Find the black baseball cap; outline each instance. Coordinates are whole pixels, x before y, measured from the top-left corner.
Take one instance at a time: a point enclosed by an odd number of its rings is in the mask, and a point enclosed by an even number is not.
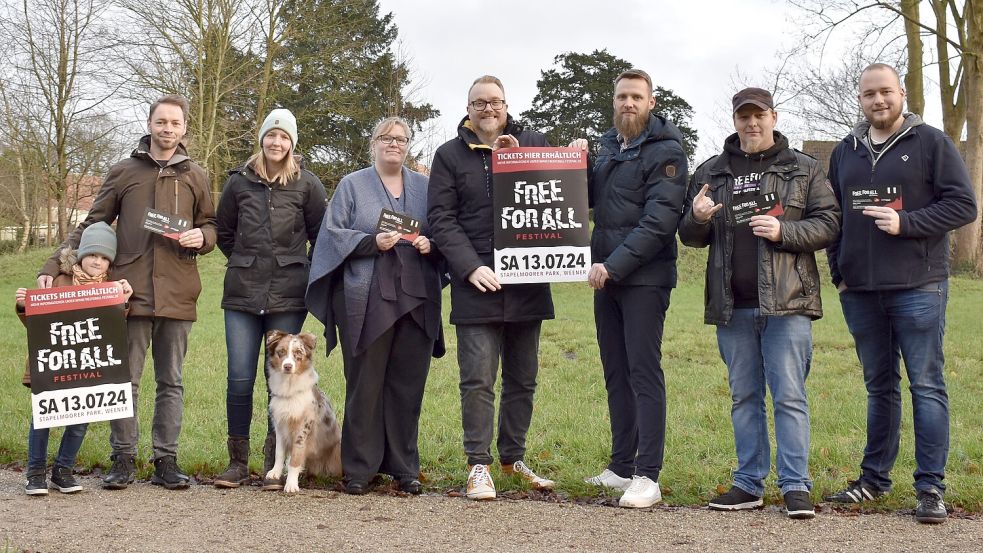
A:
[[[770,110],[774,109],[774,101],[771,93],[766,90],[759,88],[750,87],[742,90],[733,96],[732,102],[733,104],[733,112],[735,113],[743,106],[749,104],[755,105],[763,110]]]

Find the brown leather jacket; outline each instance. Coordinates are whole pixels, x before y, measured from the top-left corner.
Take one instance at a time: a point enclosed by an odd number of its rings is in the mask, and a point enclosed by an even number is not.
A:
[[[764,171],[761,183],[761,193],[777,193],[785,210],[781,220],[781,241],[776,244],[763,239],[758,239],[758,291],[761,314],[775,316],[799,314],[816,319],[822,317],[819,276],[814,253],[837,239],[841,213],[819,161],[793,149],[786,149],[781,152],[771,166]],[[723,154],[710,159],[699,167],[691,179],[678,235],[684,244],[695,247],[711,247],[707,263],[705,298],[705,320],[706,324],[725,325],[729,323],[735,307],[730,283],[732,274],[733,228],[730,211],[734,177],[729,166],[729,155]],[[709,187],[708,197],[724,206],[708,223],[699,223],[693,217],[691,204],[705,182]]]
[[[216,241],[215,213],[205,170],[190,160],[182,144],[163,168],[150,155],[149,136],[144,136],[130,157],[114,165],[110,170],[87,217],[72,233],[61,247],[77,248],[83,229],[96,222],[116,223],[117,253],[110,276],[112,280],[128,279],[134,291],[130,301],[130,316],[163,317],[184,320],[196,320],[196,303],[202,287],[195,258],[214,249]],[[192,228],[200,228],[204,236],[204,244],[198,251],[182,247],[174,240],[143,229],[143,222],[147,206],[190,220]],[[57,250],[41,269],[40,274],[58,275],[58,254]]]

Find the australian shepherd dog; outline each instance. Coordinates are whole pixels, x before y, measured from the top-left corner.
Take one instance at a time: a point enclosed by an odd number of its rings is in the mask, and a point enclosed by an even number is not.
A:
[[[269,388],[272,394],[269,407],[276,434],[275,464],[265,477],[272,479],[280,479],[286,464],[287,472],[283,492],[294,493],[299,491],[298,476],[304,470],[313,475],[338,477],[342,474],[340,451],[341,432],[331,403],[317,384],[319,378],[312,361],[317,337],[310,333],[294,335],[274,329],[266,334],[266,349],[269,354]]]

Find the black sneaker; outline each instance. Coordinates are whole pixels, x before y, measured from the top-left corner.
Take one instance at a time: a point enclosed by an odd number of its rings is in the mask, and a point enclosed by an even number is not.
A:
[[[804,491],[790,491],[784,494],[784,499],[788,516],[792,519],[811,519],[815,517],[815,511],[809,493]]]
[[[61,493],[74,493],[82,490],[82,486],[78,479],[74,475],[71,467],[67,467],[55,465],[52,470],[51,479],[51,485]]]
[[[917,493],[917,506],[915,512],[915,517],[918,522],[930,524],[936,524],[945,522],[947,518],[947,511],[941,493],[935,489],[929,490],[919,490]]]
[[[733,485],[729,491],[718,496],[709,502],[708,507],[713,510],[728,511],[734,511],[759,508],[763,506],[763,501],[761,497],[755,496]]]
[[[29,469],[26,475],[27,479],[25,486],[25,493],[28,495],[48,495],[48,487],[45,476],[45,468],[39,469]]]
[[[848,481],[848,487],[835,493],[825,496],[824,500],[839,503],[861,503],[865,501],[873,500],[885,494],[886,492],[873,488],[859,480]]]
[[[134,481],[135,465],[135,461],[134,456],[125,454],[116,454],[111,456],[113,462],[109,472],[103,479],[102,487],[106,489],[117,490],[124,489]]]
[[[170,490],[185,489],[190,486],[190,478],[187,474],[182,473],[177,465],[175,456],[165,456],[154,460],[155,470],[150,482],[155,485],[160,485]]]

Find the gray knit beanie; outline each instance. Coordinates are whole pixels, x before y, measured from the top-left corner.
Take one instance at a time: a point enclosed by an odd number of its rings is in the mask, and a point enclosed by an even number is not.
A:
[[[77,257],[80,262],[86,255],[99,254],[104,256],[113,262],[115,258],[117,249],[117,240],[115,232],[111,226],[104,222],[96,222],[87,227],[83,232],[77,252]]]
[[[261,146],[264,135],[274,129],[279,129],[285,132],[291,137],[292,149],[296,149],[298,140],[297,125],[295,116],[287,109],[279,108],[273,110],[265,119],[258,133],[258,139]]]

